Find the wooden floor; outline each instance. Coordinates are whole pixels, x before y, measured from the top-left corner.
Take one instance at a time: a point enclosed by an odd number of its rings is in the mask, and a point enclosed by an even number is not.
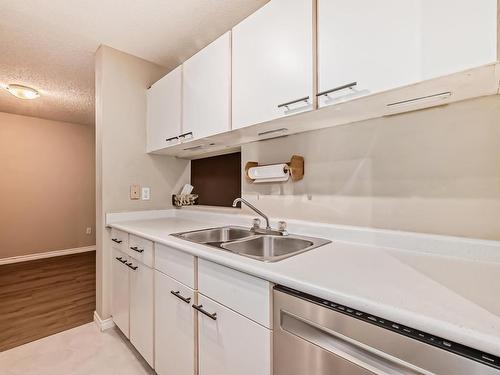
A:
[[[95,309],[95,251],[83,253],[4,265],[0,265],[0,352],[4,350],[59,332],[93,321],[93,313]]]

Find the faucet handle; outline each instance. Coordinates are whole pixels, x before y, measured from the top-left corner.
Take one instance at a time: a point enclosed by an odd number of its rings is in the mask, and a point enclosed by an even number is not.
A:
[[[258,218],[254,218],[252,222],[252,229],[258,229],[260,228],[261,220]]]
[[[287,223],[284,221],[279,221],[278,224],[278,231],[283,233],[286,234],[287,232]]]

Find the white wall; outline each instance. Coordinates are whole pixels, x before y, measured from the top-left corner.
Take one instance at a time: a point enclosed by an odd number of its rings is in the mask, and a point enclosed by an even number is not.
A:
[[[293,218],[360,226],[500,240],[500,97],[494,96],[454,104],[447,106],[322,130],[266,141],[249,144],[242,147],[242,165],[249,161],[257,161],[264,164],[288,161],[292,153],[305,156],[305,176],[303,181],[271,184],[250,184],[242,178],[242,195],[274,217]]]
[[[178,191],[184,183],[189,181],[189,162],[164,156],[146,154],[146,89],[164,75],[165,71],[162,67],[102,45],[96,53],[96,182],[97,218],[96,222],[97,262],[97,311],[103,319],[110,316],[109,298],[110,250],[107,230],[104,227],[104,214],[108,212],[170,208],[171,204],[171,194]],[[138,184],[151,187],[151,201],[129,200],[130,184]]]

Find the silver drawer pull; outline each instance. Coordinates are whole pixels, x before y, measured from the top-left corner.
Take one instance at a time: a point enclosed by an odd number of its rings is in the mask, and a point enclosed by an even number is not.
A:
[[[170,293],[184,302],[189,304],[191,300],[191,298],[189,297],[183,297],[180,293],[180,291],[175,291],[171,290]]]
[[[135,251],[140,253],[144,252],[144,249],[139,249],[138,247],[134,246],[129,248]]]
[[[112,241],[118,244],[122,243],[123,241],[116,238],[112,238]]]
[[[194,305],[193,303],[192,307],[196,310],[207,316],[213,320],[216,320],[217,318],[217,313],[210,313],[203,309],[203,305]]]
[[[357,86],[357,82],[354,82],[340,86],[334,88],[329,90],[323,91],[317,94],[316,96],[322,96],[327,95],[334,92],[343,90],[348,88],[351,89],[355,86]]]
[[[284,107],[288,110],[290,105],[301,102],[305,101],[308,105],[309,103],[309,96],[308,96],[288,102],[280,104],[276,107],[280,108]]]
[[[182,134],[177,137],[180,139],[191,138],[193,137],[193,132],[188,132],[183,134]]]

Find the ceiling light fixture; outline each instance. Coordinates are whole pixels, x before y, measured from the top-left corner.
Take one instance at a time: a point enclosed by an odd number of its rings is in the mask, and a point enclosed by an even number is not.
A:
[[[20,99],[35,99],[39,97],[40,97],[40,95],[38,91],[30,87],[25,86],[16,84],[9,84],[5,89],[10,93],[16,97]]]

